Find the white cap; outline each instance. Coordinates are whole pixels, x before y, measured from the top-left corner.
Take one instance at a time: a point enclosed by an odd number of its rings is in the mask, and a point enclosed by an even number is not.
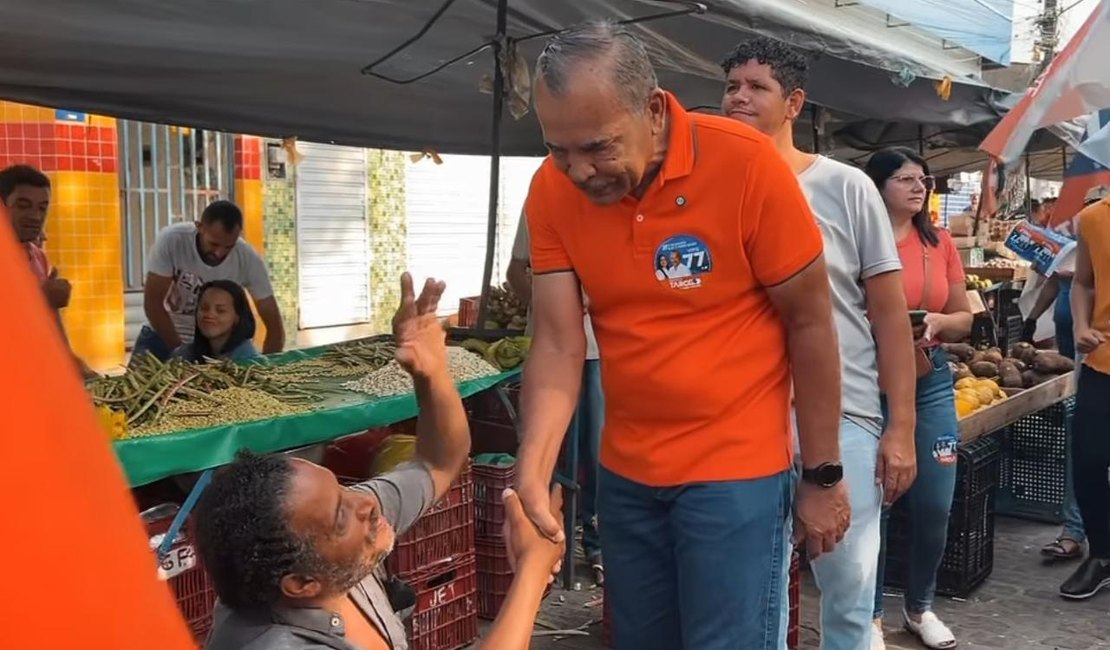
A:
[[[1084,203],[1101,200],[1110,195],[1110,189],[1106,186],[1098,186],[1089,190],[1084,200]]]

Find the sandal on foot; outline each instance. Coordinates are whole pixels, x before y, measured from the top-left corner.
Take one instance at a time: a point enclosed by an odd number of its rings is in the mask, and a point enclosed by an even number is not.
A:
[[[918,638],[922,644],[931,650],[949,650],[957,646],[957,642],[951,630],[941,622],[937,616],[931,611],[922,612],[920,623],[913,621],[907,612],[903,611],[904,628]]]
[[[878,619],[873,620],[873,626],[870,646],[870,650],[886,650],[882,621]]]
[[[1063,560],[1078,559],[1082,557],[1084,552],[1082,543],[1070,537],[1061,536],[1054,541],[1042,547],[1041,554],[1046,557]]]

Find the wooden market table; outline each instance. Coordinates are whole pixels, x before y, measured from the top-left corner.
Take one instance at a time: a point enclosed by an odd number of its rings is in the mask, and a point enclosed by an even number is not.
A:
[[[1010,425],[1027,416],[1039,412],[1075,394],[1075,372],[1062,375],[1029,389],[1024,390],[995,405],[977,411],[959,420],[960,441],[966,443]]]

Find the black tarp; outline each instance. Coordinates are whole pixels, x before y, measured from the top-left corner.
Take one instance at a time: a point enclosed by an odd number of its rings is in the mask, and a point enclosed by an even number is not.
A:
[[[480,52],[414,84],[397,85],[359,73],[362,68],[417,32],[443,3],[439,0],[5,0],[0,25],[0,98],[142,120],[273,136],[385,148],[464,153],[489,153],[491,96],[478,90],[493,68],[489,51]],[[689,106],[716,106],[722,86],[716,62],[738,41],[759,33],[788,41],[812,53],[811,99],[839,112],[869,119],[920,122],[959,127],[995,121],[1005,94],[969,79],[956,78],[951,100],[941,101],[932,81],[950,73],[939,64],[925,64],[902,53],[897,29],[884,41],[814,19],[802,3],[767,0],[708,1],[709,12],[637,25],[658,67],[662,83]],[[495,32],[496,0],[457,0],[423,38],[377,69],[399,77],[415,76],[488,40]],[[508,0],[508,36],[518,37],[564,27],[588,18],[631,18],[675,8],[675,3],[634,0]],[[518,121],[506,116],[502,152],[509,155],[542,154],[536,121],[530,113]],[[521,43],[519,53],[529,68],[543,42],[539,39]],[[904,88],[891,80],[898,75],[910,84]]]

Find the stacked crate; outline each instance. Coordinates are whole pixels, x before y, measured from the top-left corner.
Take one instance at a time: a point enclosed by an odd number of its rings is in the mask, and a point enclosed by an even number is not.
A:
[[[411,650],[458,650],[467,646],[478,636],[474,517],[475,513],[474,487],[469,466],[452,485],[447,494],[435,504],[403,535],[397,539],[394,551],[387,560],[387,570],[412,587],[416,595],[416,604],[411,617],[406,623]]]
[[[475,508],[477,576],[478,590],[478,617],[491,620],[495,618],[508,592],[513,576],[502,532],[505,515],[502,493],[505,488],[511,487],[515,476],[515,466],[474,465],[473,470],[475,489]]]
[[[212,626],[212,618],[216,597],[214,586],[195,548],[194,521],[191,515],[181,530],[176,535],[166,554],[158,559],[158,575],[161,580],[167,581],[175,597],[179,609],[198,644],[203,645]],[[148,536],[151,550],[156,551],[162,543],[180,509],[176,504],[164,504],[144,511],[141,515]]]

